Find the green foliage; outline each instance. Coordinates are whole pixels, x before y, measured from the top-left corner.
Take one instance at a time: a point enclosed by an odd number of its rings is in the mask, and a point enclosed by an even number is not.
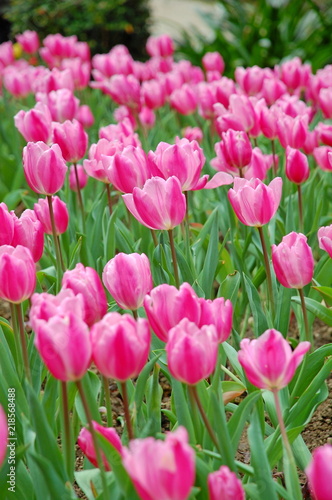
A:
[[[178,54],[188,58],[195,64],[199,65],[202,57],[207,51],[220,51],[226,63],[226,75],[233,75],[236,66],[251,66],[272,67],[288,56],[299,56],[305,61],[311,61],[314,70],[332,62],[332,57],[330,47],[332,39],[332,3],[316,0],[257,0],[253,1],[231,0],[217,0],[219,15],[204,14],[204,19],[213,31],[214,36],[211,42],[207,43],[205,37],[199,34],[197,30],[183,31]]]
[[[80,41],[88,41],[93,53],[107,53],[115,44],[125,44],[129,49],[133,57],[142,57],[144,53],[145,42],[149,35],[147,24],[149,16],[149,10],[144,0],[50,0],[43,2],[36,0],[11,0],[5,10],[4,17],[11,22],[11,32],[12,36],[29,29],[37,31],[40,37],[44,38],[49,34],[60,33],[65,36],[77,35]]]

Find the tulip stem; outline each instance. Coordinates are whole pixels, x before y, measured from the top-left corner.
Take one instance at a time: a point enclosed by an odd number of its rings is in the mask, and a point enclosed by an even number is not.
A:
[[[23,373],[23,367],[22,350],[19,339],[19,335],[17,321],[15,308],[15,304],[10,302],[11,317],[11,321],[12,327],[14,333],[14,337],[16,352],[16,358],[17,372],[20,378]]]
[[[25,334],[24,323],[23,315],[22,311],[21,304],[15,304],[16,310],[16,314],[18,325],[19,334],[22,348],[23,359],[25,370],[26,376],[30,384],[32,383],[30,368],[29,363],[28,353]]]
[[[66,467],[69,478],[72,479],[73,471],[73,463],[71,449],[71,430],[69,416],[68,391],[67,393],[67,381],[61,381],[61,393],[62,403],[63,423],[64,427],[63,446],[66,462]]]
[[[275,140],[273,139],[271,139],[272,154],[273,164],[273,172],[275,177],[277,174],[278,166],[276,160],[276,155]]]
[[[77,380],[76,383],[80,396],[88,423],[93,443],[95,450],[98,467],[100,469],[101,477],[103,488],[103,495],[105,500],[108,500],[109,496],[108,495],[108,487],[106,478],[104,465],[101,456],[100,448],[98,442],[97,434],[93,426],[92,417],[88,403],[86,398],[81,380]]]
[[[174,240],[173,234],[173,230],[171,229],[169,230],[168,231],[170,244],[172,257],[174,272],[174,276],[177,289],[180,285],[178,270],[176,254]]]
[[[121,389],[124,408],[125,418],[127,426],[128,437],[130,441],[131,440],[134,439],[134,435],[130,417],[129,406],[127,390],[126,382],[120,382]]]
[[[135,310],[132,310],[132,313],[135,320],[139,319],[138,318],[138,316],[137,309],[133,309]]]
[[[155,248],[156,247],[158,246],[158,242],[155,230],[151,229],[151,231],[150,229],[152,237],[154,244]]]
[[[310,342],[312,349],[313,347],[313,337],[311,327],[310,329],[308,319],[307,312],[305,302],[305,296],[304,298],[303,288],[299,289],[298,290],[300,296],[303,316],[305,329],[305,335],[306,341]]]
[[[243,171],[242,167],[239,167],[239,176],[240,178],[244,178]]]
[[[112,209],[112,201],[111,196],[110,185],[108,184],[106,184],[107,199],[108,201],[109,214],[112,215],[113,210]]]
[[[263,229],[262,227],[257,227],[258,230],[261,242],[264,260],[266,271],[267,282],[269,299],[271,307],[272,313],[274,316],[274,301],[272,283],[271,273],[269,260],[265,239]]]
[[[56,256],[56,264],[58,276],[58,286],[60,286],[61,278],[61,268],[64,273],[65,270],[61,252],[61,248],[59,242],[57,234],[56,229],[54,214],[52,201],[52,197],[51,195],[47,195],[50,217],[51,224],[53,237]]]
[[[196,404],[200,413],[205,426],[209,434],[212,441],[219,453],[221,453],[220,447],[218,441],[209,421],[206,414],[199,397],[196,386],[190,385],[188,385],[188,390]]]
[[[274,389],[272,390],[279,426],[281,435],[287,455],[288,460],[289,464],[289,468],[296,473],[296,466],[293,454],[289,440],[287,434],[283,418],[279,397],[278,393],[278,389]],[[299,483],[297,482],[295,488],[296,489],[292,488],[292,492],[294,500],[302,499],[302,496]],[[294,486],[294,481],[291,485]]]
[[[112,409],[110,396],[109,381],[107,377],[104,376],[102,377],[104,390],[105,398],[105,402],[107,413],[107,423],[108,427],[112,427],[113,426]]]
[[[298,198],[299,216],[299,222],[300,232],[304,233],[303,232],[304,227],[303,220],[303,207],[302,194],[301,185],[299,185],[297,186],[298,192]]]
[[[84,207],[81,190],[79,183],[79,180],[77,168],[77,164],[75,161],[73,164],[74,168],[76,184],[78,201],[80,208],[82,220],[82,228],[84,234],[85,232],[85,224]]]

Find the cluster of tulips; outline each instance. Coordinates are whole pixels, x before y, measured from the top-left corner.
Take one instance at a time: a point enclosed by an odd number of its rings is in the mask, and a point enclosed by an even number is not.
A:
[[[332,223],[323,201],[316,216],[312,211],[315,184],[329,191],[332,151],[332,66],[314,73],[296,57],[273,68],[237,68],[234,80],[223,76],[225,64],[220,53],[206,53],[199,68],[184,60],[174,61],[174,42],[165,35],[147,40],[148,61],[136,62],[123,45],[91,58],[87,44],[59,34],[46,36],[41,49],[37,33],[28,31],[17,36],[17,44],[0,44],[0,80],[6,105],[21,108],[11,119],[27,143],[23,150],[23,171],[30,190],[21,196],[26,208],[18,215],[5,202],[0,203],[0,298],[10,303],[12,326],[2,321],[1,356],[10,360],[0,366],[3,380],[0,411],[0,463],[5,475],[8,432],[5,395],[12,383],[22,385],[22,407],[17,413],[19,443],[27,447],[18,460],[22,480],[33,493],[21,499],[77,498],[72,485],[75,479],[88,498],[141,500],[302,499],[297,466],[305,471],[314,500],[332,500],[328,479],[332,469],[332,445],[327,443],[314,451],[312,458],[300,434],[318,405],[328,396],[324,386],[331,369],[332,344],[315,349],[312,327],[314,314],[331,322],[331,313],[319,296],[332,300]],[[114,426],[109,379],[116,380],[124,404],[121,435]],[[96,123],[97,106],[83,103],[94,93],[103,106],[114,107],[114,124]],[[237,445],[247,422],[251,460],[249,466],[236,459]],[[170,407],[162,409],[160,373],[167,379],[172,391]],[[300,329],[299,339],[287,340],[292,301]],[[75,472],[74,440],[91,464]],[[173,431],[161,434],[161,410]],[[54,476],[50,476],[41,461],[56,462]],[[271,471],[283,457],[282,475],[273,477]],[[254,339],[245,338],[252,317]],[[315,296],[308,297],[315,274]],[[28,316],[29,334],[24,325],[24,312]],[[46,483],[34,490],[39,476]],[[47,438],[55,439],[48,451]],[[167,127],[173,121],[172,133]]]

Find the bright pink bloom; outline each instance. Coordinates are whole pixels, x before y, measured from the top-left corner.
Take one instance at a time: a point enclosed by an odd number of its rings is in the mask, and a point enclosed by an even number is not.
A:
[[[294,58],[281,64],[277,69],[280,79],[284,82],[288,89],[292,93],[298,89],[305,88],[308,84],[311,73],[311,66],[308,64],[302,64],[301,58],[295,57]]]
[[[96,144],[92,144],[89,150],[89,159],[83,161],[83,166],[86,172],[89,176],[97,179],[104,183],[109,184],[110,180],[108,176],[107,171],[110,167],[110,162],[114,160],[115,154],[123,150],[124,146],[120,141],[116,140],[110,141],[102,137]],[[107,161],[105,158],[105,165],[104,167],[103,156],[107,157]]]
[[[187,500],[195,480],[195,455],[194,451],[188,443],[188,435],[187,430],[183,427],[179,427],[176,431],[167,433],[165,441],[160,440],[150,437],[143,439],[136,439],[131,441],[128,448],[123,448],[123,464],[135,486],[139,496],[143,500]]]
[[[71,289],[76,295],[81,294],[84,302],[84,319],[88,326],[90,326],[103,318],[107,311],[107,301],[105,292],[101,281],[97,272],[92,267],[84,267],[82,263],[78,263],[73,270],[67,270],[64,274],[62,280],[62,285],[63,289]]]
[[[319,92],[318,101],[319,99],[319,104],[325,118],[329,119],[332,118],[332,87],[328,87],[330,88],[322,88]]]
[[[48,35],[43,41],[43,46],[39,51],[42,58],[46,63],[50,67],[59,66],[62,59],[67,58],[75,57],[76,53],[75,49],[75,45],[77,42],[77,37],[73,36],[65,37],[58,33]]]
[[[156,109],[162,107],[165,103],[166,98],[166,94],[163,83],[161,79],[154,79],[147,81],[143,82],[141,89],[141,93],[143,101],[146,106],[151,109]]]
[[[3,77],[3,85],[11,94],[17,98],[25,97],[32,91],[31,86],[31,81],[27,76],[27,71],[23,69],[19,70],[16,69],[15,66],[10,66],[4,70]]]
[[[145,106],[143,106],[141,110],[138,114],[138,118],[142,126],[147,129],[151,129],[155,125],[156,117],[156,116],[153,110]]]
[[[166,348],[169,371],[174,378],[182,382],[190,385],[194,385],[211,375],[215,368],[217,360],[218,348],[218,340],[216,330],[214,325],[205,325],[200,328],[194,323],[185,318],[168,332],[168,338]]]
[[[304,144],[303,145],[303,149],[306,155],[307,154],[313,154],[314,149],[318,147],[319,146],[318,135],[317,131],[316,130],[310,131],[310,129],[307,133],[306,139]]]
[[[109,141],[118,141],[125,146],[129,145],[138,146],[142,146],[138,136],[134,131],[133,124],[131,120],[127,117],[117,124],[111,124],[105,127],[99,128],[99,136],[101,140],[103,138]]]
[[[198,325],[201,313],[201,308],[198,297],[192,287],[187,283],[183,283],[179,289],[173,286],[167,284],[163,284],[153,288],[149,294],[144,298],[144,306],[149,323],[154,332],[162,341],[166,342],[168,337],[168,333],[170,329],[178,324],[183,318],[187,318]]]
[[[35,212],[33,210],[25,209],[20,218],[14,217],[14,233],[11,245],[15,247],[21,245],[28,248],[32,255],[34,262],[38,262],[42,258],[44,247],[44,231],[42,225],[36,216]]]
[[[232,329],[232,325],[233,309],[231,301],[221,297],[213,300],[209,300],[202,298],[198,299],[201,308],[200,319],[197,325],[201,328],[205,325],[215,325],[217,336],[219,342],[224,342],[230,336]]]
[[[260,227],[268,223],[274,216],[279,206],[282,192],[282,179],[277,176],[268,186],[258,179],[253,179],[249,180],[239,178],[235,178],[233,188],[229,190],[228,194],[229,200],[237,216],[242,223],[249,226]]]
[[[95,450],[91,433],[87,428],[82,428],[78,436],[77,442],[84,454],[93,465],[98,469],[98,464]],[[122,444],[120,439],[115,429],[111,427],[105,427],[98,423],[94,421],[92,423],[95,431],[105,437],[110,444],[117,450],[120,455],[122,454]],[[103,451],[101,453],[102,460],[106,471],[110,471],[111,467]]]
[[[266,76],[265,70],[257,66],[252,66],[254,67],[249,67],[245,68],[241,67],[237,67],[235,70],[235,77],[236,81],[240,86],[243,91],[248,95],[255,95],[261,91],[263,83],[263,81]]]
[[[328,146],[332,146],[332,125],[326,124],[322,122],[319,122],[315,128],[316,133],[317,131],[319,141]]]
[[[261,389],[267,389],[271,391],[280,390],[288,385],[294,375],[296,369],[302,361],[305,354],[310,348],[310,342],[300,342],[293,352],[291,347],[279,331],[271,329],[265,332],[255,340],[243,339],[240,344],[241,349],[238,354],[238,360],[243,367],[246,375],[250,383]]]
[[[121,105],[125,105],[133,109],[139,109],[140,105],[140,82],[132,75],[123,75],[119,74],[111,77],[107,85],[106,89],[108,94],[112,97],[114,101]]]
[[[273,104],[269,109],[266,105],[262,107],[260,113],[259,122],[260,128],[264,136],[272,140],[276,139],[278,136],[277,123],[280,113],[279,109]]]
[[[76,116],[78,112],[79,106],[79,101],[74,95],[72,91],[66,88],[63,88],[59,90],[52,90],[49,94],[37,93],[36,96],[36,100],[42,102],[47,105],[50,111],[53,120],[61,123],[67,120],[73,120]]]
[[[150,347],[151,335],[147,319],[140,318],[136,321],[128,314],[120,315],[119,313],[113,312],[105,315],[104,318],[93,326],[91,332],[93,351],[93,359],[99,371],[106,377],[113,378],[119,381],[123,382],[131,378],[138,376],[147,361]]]
[[[305,471],[308,478],[310,489],[314,500],[332,500],[332,491],[330,485],[329,479],[332,473],[332,447],[330,444],[326,444],[317,448],[313,452],[312,459]]]
[[[222,134],[222,141],[221,146],[224,157],[227,163],[231,166],[240,169],[246,166],[250,163],[252,155],[252,147],[249,139],[247,134],[242,131],[238,131],[230,130]]]
[[[48,369],[54,377],[62,381],[76,381],[83,377],[90,365],[91,361],[92,350],[90,333],[88,327],[81,317],[70,311],[64,314],[52,316],[48,321],[40,321],[37,326],[35,340],[35,345],[43,361]]]
[[[0,45],[0,67],[1,65],[5,67],[13,64],[15,59],[14,56],[13,42],[9,41],[1,44]]]
[[[44,143],[39,141],[38,143],[29,142],[23,150],[23,164],[25,176],[29,187],[38,194],[49,195],[54,194],[62,188],[65,178],[67,170],[66,164],[64,160],[59,146],[55,144],[50,147]]]
[[[316,162],[321,169],[325,171],[331,171],[332,169],[332,165],[330,161],[329,156],[332,151],[332,147],[328,146],[318,146],[320,147],[316,147],[313,151],[313,155]]]
[[[244,169],[244,177],[249,180],[252,178],[257,178],[263,181],[266,178],[267,172],[272,166],[274,162],[273,161],[273,154],[263,154],[259,147],[255,147],[252,151],[252,156],[251,161],[247,168],[248,169]],[[278,166],[278,157],[279,156],[275,155],[275,162]]]
[[[189,141],[197,141],[199,144],[203,139],[203,131],[198,127],[186,127],[183,131],[183,136]]]
[[[32,54],[36,52],[38,50],[39,46],[39,40],[37,32],[29,30],[25,30],[22,34],[16,35],[16,38],[18,42],[22,47],[23,50],[28,54]]]
[[[237,477],[235,473],[230,470],[227,466],[221,466],[219,470],[209,474],[208,478],[209,500],[245,500],[245,492],[242,485],[241,481]]]
[[[301,233],[292,232],[282,238],[282,242],[278,245],[272,245],[272,262],[278,280],[284,287],[291,288],[295,288],[299,289],[310,283],[313,277],[314,265],[314,261],[312,251],[307,242],[307,238]]]
[[[203,56],[202,61],[202,63],[204,68],[206,72],[211,71],[216,71],[222,74],[225,68],[225,64],[223,59],[220,53],[218,52],[208,52]]]
[[[92,64],[93,68],[92,74],[96,80],[101,74],[104,77],[108,78],[116,74],[120,74],[127,75],[132,74],[134,69],[134,62],[127,48],[123,45],[117,45],[111,49],[109,53],[105,54],[96,54],[92,59]]]
[[[127,146],[113,155],[114,156],[103,155],[102,160],[103,166],[109,181],[118,191],[125,193],[132,193],[135,187],[142,188],[147,180],[151,177],[150,167],[147,156],[143,149],[141,147]]]
[[[136,310],[143,305],[144,296],[149,293],[153,287],[152,276],[148,257],[144,254],[139,254],[135,253],[129,254],[119,253],[105,265],[102,278],[105,286],[120,307],[124,309]]]
[[[186,210],[186,200],[181,188],[181,184],[177,177],[173,176],[165,180],[159,177],[153,177],[147,180],[142,189],[134,187],[132,194],[121,195],[128,209],[137,220],[142,224],[151,229],[168,230],[172,229],[178,225],[183,221]]]
[[[230,104],[229,106],[231,113],[233,113],[243,127],[242,130],[249,132],[255,127],[257,119],[253,102],[253,98],[249,98],[245,95],[240,95],[232,94],[229,100]]]
[[[82,190],[86,185],[88,181],[88,175],[86,174],[84,169],[82,165],[78,164],[76,166],[77,171],[78,183],[80,189]],[[78,190],[77,187],[75,169],[74,165],[70,165],[69,181],[69,185],[70,189],[76,192]]]
[[[5,203],[1,202],[0,205],[0,246],[5,245],[11,245],[13,239],[14,233],[14,218],[12,213],[8,212],[8,208]]]
[[[287,92],[287,88],[285,84],[277,78],[271,77],[266,77],[263,81],[261,93],[262,97],[266,100],[267,105],[271,105],[276,102],[279,98]]]
[[[15,248],[8,245],[2,245],[0,248],[0,298],[9,302],[19,304],[32,296],[36,285],[36,269],[35,264],[29,249],[23,246],[19,245]]]
[[[297,149],[302,148],[306,140],[306,136],[308,131],[308,116],[304,115],[293,118],[288,115],[284,114],[284,115],[281,114],[277,121],[277,127],[278,137],[281,144],[285,149],[288,145],[289,146]]]
[[[0,468],[6,456],[7,450],[8,427],[7,424],[7,417],[1,405],[0,406]]]
[[[332,225],[328,226],[320,227],[317,234],[318,235],[319,247],[320,248],[328,253],[331,258],[332,258]]]
[[[53,142],[59,144],[63,156],[66,161],[76,163],[81,159],[82,159],[86,152],[88,141],[88,136],[81,123],[75,119],[72,121],[67,120],[63,123],[54,123],[53,128]]]
[[[36,142],[41,141],[45,143],[49,143],[52,137],[52,118],[49,109],[45,104],[38,102],[33,109],[26,112],[21,109],[14,117],[15,126],[19,131],[27,142]]]
[[[88,105],[80,105],[78,109],[75,118],[82,124],[85,129],[91,127],[94,123],[94,117],[90,108]]]
[[[52,196],[52,203],[55,222],[55,228],[58,235],[63,233],[67,230],[69,222],[69,215],[66,203],[56,196]],[[42,225],[43,229],[46,234],[52,234],[52,229],[50,217],[48,201],[45,199],[39,199],[37,203],[34,204],[34,211],[38,219]]]
[[[84,63],[80,57],[64,59],[61,62],[61,69],[65,70],[66,69],[70,70],[74,84],[74,88],[80,90],[85,88],[88,86],[90,79],[90,69],[91,71],[90,62],[86,61]]]
[[[309,178],[310,172],[307,156],[303,153],[296,149],[291,148],[287,145],[286,152],[286,175],[289,180],[297,184],[301,184]]]
[[[184,115],[187,115],[192,113],[196,110],[198,102],[196,93],[193,89],[189,84],[184,84],[181,88],[174,90],[170,96],[170,103],[171,107],[175,109],[178,112]]]
[[[39,72],[36,77],[32,83],[32,87],[35,93],[37,93],[37,101],[48,99],[42,94],[48,94],[54,91],[60,91],[66,90],[70,94],[61,92],[67,99],[69,104],[71,104],[74,97],[72,93],[74,90],[74,82],[72,72],[68,69],[61,70],[56,68],[51,69],[53,70],[48,70],[45,68],[43,73],[39,68]],[[54,96],[50,98],[50,102],[54,102]],[[64,109],[64,112],[71,112],[70,107],[68,110]],[[79,100],[74,98],[77,100],[74,103]],[[71,96],[71,99],[68,98]],[[61,106],[61,103],[58,104]]]
[[[174,45],[173,41],[171,37],[167,35],[161,35],[156,37],[150,36],[148,39],[146,45],[146,49],[148,53],[151,57],[168,57],[173,55],[174,51]]]

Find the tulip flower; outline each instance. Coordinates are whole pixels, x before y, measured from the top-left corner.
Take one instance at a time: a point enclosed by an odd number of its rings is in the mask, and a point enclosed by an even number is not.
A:
[[[18,42],[22,47],[24,51],[28,54],[32,54],[36,52],[38,50],[40,43],[39,45],[39,40],[37,32],[29,30],[25,30],[22,34],[15,35]]]
[[[34,108],[26,112],[27,111],[20,110],[14,117],[15,126],[27,142],[36,142],[41,141],[45,143],[49,143],[52,137],[52,119],[48,106],[38,101]]]
[[[122,151],[124,147],[120,141],[116,140],[110,141],[102,137],[96,144],[92,144],[89,150],[89,159],[83,161],[83,166],[85,170],[88,175],[107,184],[111,183],[107,174],[107,169],[110,168],[110,157],[113,159],[116,153]],[[105,160],[105,167],[103,160],[103,155],[109,159]]]
[[[76,116],[78,112],[79,108],[79,100],[76,98],[71,90],[67,88],[60,88],[57,90],[53,90],[47,94],[41,93],[36,93],[36,100],[42,102],[47,105],[50,111],[53,120],[61,123],[67,120],[73,120]]]
[[[7,450],[7,443],[8,433],[7,418],[5,413],[1,405],[0,406],[0,468],[6,456]]]
[[[68,162],[77,163],[85,154],[88,142],[88,138],[87,134],[84,130],[83,125],[75,119],[72,121],[67,120],[63,123],[55,123],[53,126],[53,142],[59,145],[64,159]]]
[[[200,381],[210,376],[214,370],[217,362],[218,346],[218,342],[217,333],[214,325],[205,325],[200,328],[185,317],[179,324],[170,329],[166,346],[168,365],[169,370],[172,376],[178,380],[189,385],[195,385]]]
[[[329,158],[332,152],[332,147],[330,146],[320,146],[313,149],[313,155],[316,162],[321,169],[325,171],[331,171],[332,169],[332,163]]]
[[[285,149],[288,145],[289,146],[296,149],[302,148],[306,140],[306,136],[308,131],[308,116],[303,115],[293,118],[285,114],[279,116],[277,123],[277,127],[278,137],[281,144]]]
[[[240,86],[243,91],[248,95],[255,95],[260,92],[262,88],[263,82],[266,76],[266,73],[264,69],[255,65],[247,68],[239,67],[235,68],[235,77],[236,81]]]
[[[98,461],[97,463],[96,453],[91,433],[87,428],[82,428],[78,436],[77,442],[84,454],[92,464],[96,467],[98,467]],[[118,452],[121,456],[123,447],[120,439],[115,429],[111,427],[107,428],[93,421],[93,426],[95,431],[103,436]],[[104,466],[106,471],[110,471],[111,467],[106,458],[105,454],[103,452],[101,453]]]
[[[310,173],[307,156],[296,149],[291,148],[287,145],[286,152],[286,175],[289,180],[297,184],[301,184],[307,180]]]
[[[171,107],[181,114],[186,115],[193,113],[196,110],[198,102],[197,100],[197,96],[193,88],[188,84],[184,84],[182,87],[173,91],[170,97],[170,103]]]
[[[44,247],[44,229],[33,210],[26,209],[22,214],[20,218],[14,217],[14,233],[11,245],[15,247],[21,245],[28,248],[32,255],[34,262],[38,262],[42,258]]]
[[[203,138],[203,131],[198,127],[186,127],[183,131],[183,136],[189,141],[197,141],[198,143],[202,142]]]
[[[168,333],[171,328],[175,326],[185,317],[198,325],[200,320],[201,308],[198,297],[192,287],[187,283],[183,283],[179,290],[175,287],[167,284],[163,284],[153,288],[149,294],[144,298],[144,306],[149,323],[154,332],[162,341],[166,342],[168,337]]]
[[[139,254],[135,253],[129,254],[120,253],[108,262],[104,268],[102,279],[105,286],[120,307],[124,309],[136,310],[143,305],[144,298],[151,290],[153,285],[149,259],[145,254]]]
[[[221,466],[219,470],[209,474],[208,476],[208,480],[209,500],[245,500],[245,492],[242,485],[241,481],[237,477],[235,473],[230,470],[227,466]]]
[[[56,196],[52,196],[52,203],[53,209],[56,234],[58,235],[63,233],[67,230],[69,222],[69,215],[66,203]],[[36,202],[34,206],[34,211],[38,219],[42,225],[43,229],[46,234],[52,234],[52,228],[48,204],[47,200],[43,199],[39,199],[37,204]]]
[[[205,70],[206,71],[217,71],[221,74],[222,74],[225,68],[225,64],[223,59],[220,53],[218,52],[208,52],[203,56],[202,61],[202,63]]]
[[[318,233],[319,248],[320,248],[328,253],[328,254],[332,259],[332,225],[328,226],[326,226],[319,228]]]
[[[200,328],[205,325],[215,325],[218,341],[221,342],[225,342],[231,333],[232,325],[233,307],[231,301],[221,297],[213,300],[207,300],[203,298],[198,299],[201,308],[200,317],[198,324]]]
[[[31,189],[37,193],[49,196],[54,194],[62,188],[65,178],[67,170],[66,164],[64,160],[59,146],[55,144],[50,147],[40,141],[36,143],[29,142],[23,150],[23,164],[25,176],[28,184]]]
[[[146,45],[146,49],[148,53],[151,57],[169,57],[173,55],[174,51],[174,44],[172,39],[169,35],[165,35],[155,36],[157,37],[150,36],[147,41]]]
[[[332,473],[332,447],[330,444],[326,444],[315,449],[311,461],[305,470],[309,483],[310,490],[314,500],[332,500],[332,492],[329,481],[330,476]]]
[[[0,246],[5,245],[11,245],[13,239],[14,233],[14,218],[8,210],[8,208],[6,204],[2,202],[0,205]]]
[[[7,245],[2,245],[0,248],[0,298],[14,304],[19,304],[30,298],[34,291],[36,284],[36,270],[33,258],[29,249],[21,245],[15,247]]]
[[[166,439],[163,441],[150,437],[143,439],[138,439],[131,441],[128,448],[123,448],[123,464],[131,479],[139,496],[143,500],[187,500],[195,480],[195,455],[194,451],[188,443],[188,435],[187,430],[183,427],[178,427],[176,431],[166,434]]]
[[[85,129],[89,128],[93,125],[95,120],[91,110],[89,106],[87,105],[81,105],[78,109],[75,118],[82,124]]]
[[[252,148],[248,137],[246,133],[242,131],[229,130],[229,131],[222,134],[222,141],[221,145],[223,153],[225,160],[230,166],[238,168],[240,171],[241,176],[241,169],[249,164],[251,160],[252,152]]]
[[[81,294],[84,301],[84,311],[85,309],[84,319],[88,326],[93,326],[91,325],[103,318],[107,311],[107,301],[105,292],[98,274],[92,267],[84,267],[82,263],[78,263],[73,270],[67,270],[64,274],[62,280],[62,285],[63,289],[71,289],[76,294]]]

